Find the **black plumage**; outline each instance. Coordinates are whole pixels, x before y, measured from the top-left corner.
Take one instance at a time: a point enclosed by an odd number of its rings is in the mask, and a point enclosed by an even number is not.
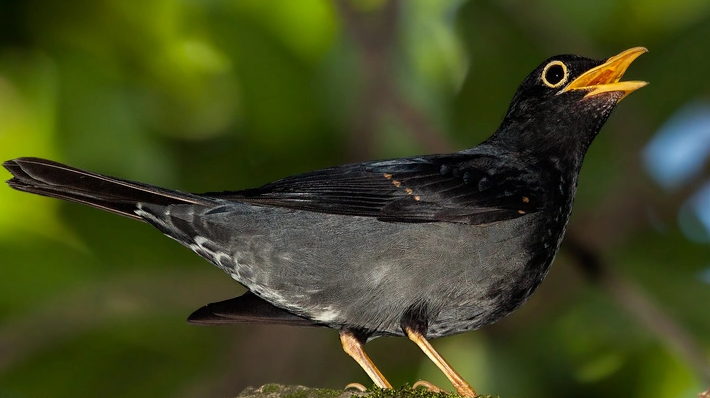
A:
[[[288,177],[257,188],[233,192],[190,194],[95,174],[43,159],[20,158],[3,163],[14,176],[7,184],[18,190],[83,203],[149,223],[219,267],[250,290],[244,296],[206,306],[191,315],[189,322],[207,324],[254,322],[331,327],[340,330],[343,346],[381,388],[390,386],[361,349],[365,341],[381,335],[409,336],[447,375],[461,395],[475,396],[475,392],[425,341],[489,325],[522,305],[544,278],[561,242],[571,211],[583,155],[618,102],[645,82],[618,82],[626,69],[645,49],[635,47],[603,62],[571,55],[554,56],[540,65],[521,84],[499,129],[484,143],[460,152],[344,165]]]

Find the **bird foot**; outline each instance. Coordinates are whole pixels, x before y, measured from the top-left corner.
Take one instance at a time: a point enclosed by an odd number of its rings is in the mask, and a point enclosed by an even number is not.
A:
[[[442,392],[447,393],[447,391],[438,387],[427,381],[422,380],[418,380],[420,381],[415,382],[412,387],[416,389],[417,388],[422,387],[427,389],[428,391],[433,392]]]
[[[350,383],[345,386],[344,390],[353,389],[363,392],[367,391],[367,388],[363,385],[359,383],[353,382],[354,383]]]
[[[448,394],[448,391],[440,388],[427,381],[421,380],[414,383],[413,388],[417,388],[422,387],[426,389],[431,392],[439,393],[439,392]],[[479,396],[470,386],[466,385],[462,386],[455,386],[458,394],[463,397],[469,397],[474,398]],[[700,398],[705,398],[704,396]]]

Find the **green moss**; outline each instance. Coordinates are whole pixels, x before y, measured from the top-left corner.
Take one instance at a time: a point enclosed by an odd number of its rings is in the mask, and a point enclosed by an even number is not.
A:
[[[342,394],[342,391],[337,390],[325,389],[299,389],[284,395],[284,398],[334,398]]]
[[[413,388],[408,386],[392,389],[382,389],[375,387],[373,387],[367,391],[370,394],[366,398],[460,398],[461,396],[455,393],[441,392],[433,392],[423,388]],[[498,398],[491,396],[478,396],[481,398]]]
[[[280,391],[282,387],[280,385],[276,384],[267,384],[261,387],[261,391],[266,394],[273,393]]]
[[[312,390],[304,390],[306,389],[300,390],[300,389],[288,394],[284,395],[284,398],[309,398],[310,395]]]
[[[285,386],[277,384],[268,384],[256,389],[252,388],[248,388],[239,395],[239,397],[246,398],[330,398],[342,397],[363,398],[463,398],[456,393],[440,392],[433,392],[421,387],[416,389],[406,386],[394,389],[381,389],[373,386],[364,393],[356,390],[347,390],[317,389],[300,386]],[[479,396],[479,398],[498,398],[490,396]]]
[[[315,398],[334,398],[342,394],[342,391],[337,390],[325,389],[319,389],[316,393]]]

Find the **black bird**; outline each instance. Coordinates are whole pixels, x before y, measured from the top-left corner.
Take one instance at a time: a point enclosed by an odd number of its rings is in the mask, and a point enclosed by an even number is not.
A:
[[[242,296],[203,307],[191,315],[187,321],[198,324],[269,323],[338,328],[342,346],[380,388],[392,388],[365,353],[362,345],[377,336],[408,336],[445,373],[461,396],[476,396],[475,392],[431,346],[428,340],[491,325],[523,304],[543,280],[560,246],[572,208],[580,168],[587,149],[619,101],[648,83],[635,81],[619,82],[631,62],[647,50],[637,46],[601,62],[569,54],[549,58],[526,77],[515,94],[500,128],[482,144],[459,152],[344,165],[292,176],[253,189],[231,192],[190,194],[96,174],[38,158],[20,158],[3,163],[14,176],[7,184],[17,190],[78,202],[146,222],[222,269],[250,291]]]

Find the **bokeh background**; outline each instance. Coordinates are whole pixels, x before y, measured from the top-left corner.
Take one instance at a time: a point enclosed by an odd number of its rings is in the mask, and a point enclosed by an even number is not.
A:
[[[622,102],[588,153],[566,242],[545,283],[523,308],[494,326],[433,343],[478,391],[508,397],[693,397],[710,386],[710,4],[705,0],[473,0],[150,0],[8,1],[0,1],[0,159],[37,155],[111,175],[199,193],[253,187],[287,175],[346,162],[457,150],[476,145],[496,129],[519,82],[546,57],[563,52],[602,59],[637,45],[651,49],[631,66],[626,78],[651,82]],[[247,386],[275,382],[339,388],[352,381],[370,383],[358,366],[341,351],[336,331],[269,326],[198,327],[185,324],[186,315],[204,304],[229,298],[244,292],[231,278],[146,225],[78,205],[27,195],[0,185],[0,397],[231,397]],[[423,378],[449,389],[449,384],[415,346],[404,339],[382,338],[367,345],[369,353],[395,386]]]

